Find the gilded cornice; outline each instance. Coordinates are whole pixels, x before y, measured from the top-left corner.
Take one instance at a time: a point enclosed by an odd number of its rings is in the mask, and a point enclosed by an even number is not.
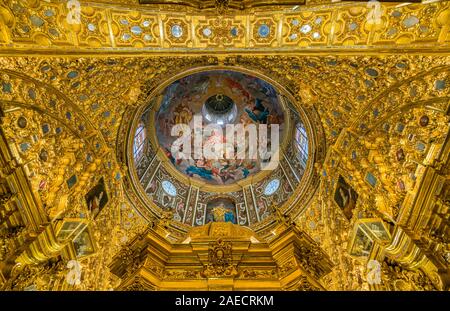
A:
[[[175,8],[171,10],[164,8],[155,9],[144,5],[131,7],[119,4],[111,5],[100,2],[81,2],[80,23],[68,23],[66,17],[70,13],[63,2],[53,0],[46,2],[32,1],[26,6],[17,6],[17,0],[7,0],[1,9],[0,53],[7,55],[51,53],[56,54],[94,55],[115,54],[132,55],[163,54],[204,54],[207,47],[209,54],[240,54],[275,53],[312,55],[338,53],[367,55],[371,53],[446,53],[449,49],[449,4],[446,0],[422,4],[409,4],[400,6],[395,3],[381,3],[382,14],[379,20],[374,21],[368,18],[372,13],[366,3],[344,2],[314,6],[300,6],[295,9],[261,10],[248,13],[237,11],[218,17],[215,12],[208,14],[196,12],[181,12]],[[172,34],[173,26],[177,26],[177,32]]]

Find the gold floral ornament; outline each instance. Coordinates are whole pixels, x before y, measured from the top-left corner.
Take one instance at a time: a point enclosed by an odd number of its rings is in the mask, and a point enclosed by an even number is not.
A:
[[[228,10],[229,6],[229,0],[215,0],[215,6],[218,14],[221,15],[222,15]]]
[[[225,276],[232,276],[237,274],[237,271],[233,264],[232,251],[232,242],[228,241],[223,241],[222,239],[218,239],[217,241],[210,246],[208,254],[208,263],[203,272],[204,277]]]

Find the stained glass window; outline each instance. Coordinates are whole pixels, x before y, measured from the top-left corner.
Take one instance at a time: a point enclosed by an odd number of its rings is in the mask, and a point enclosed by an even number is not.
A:
[[[139,160],[142,156],[144,151],[144,144],[146,136],[145,133],[145,129],[143,124],[140,124],[137,129],[135,134],[134,143],[134,156],[135,160]]]
[[[306,167],[306,163],[308,158],[308,140],[306,130],[304,126],[301,122],[296,123],[295,139],[296,145],[300,162],[303,167]]]

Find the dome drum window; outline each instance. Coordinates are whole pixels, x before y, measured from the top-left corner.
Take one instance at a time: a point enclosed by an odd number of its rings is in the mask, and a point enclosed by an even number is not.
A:
[[[264,189],[264,193],[266,196],[270,196],[274,194],[278,189],[280,186],[280,180],[278,179],[273,179],[268,183]]]
[[[177,195],[177,191],[176,188],[173,183],[167,180],[163,180],[161,184],[164,191],[169,195],[173,197],[175,197]]]

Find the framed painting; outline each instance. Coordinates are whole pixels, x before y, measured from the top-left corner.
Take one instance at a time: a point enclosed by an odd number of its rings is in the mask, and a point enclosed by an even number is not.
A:
[[[79,258],[83,258],[94,254],[96,251],[94,244],[94,239],[93,241],[92,236],[88,227],[86,227],[79,235],[75,237],[73,241],[73,245],[75,250],[76,257]]]
[[[388,228],[384,222],[380,219],[376,218],[370,218],[366,219],[360,219],[358,222],[364,227],[365,231],[369,233],[371,235],[372,239],[382,243],[388,242],[391,240],[391,236]]]
[[[339,175],[338,181],[336,184],[333,197],[334,201],[342,211],[345,217],[349,220],[353,217],[353,210],[355,209],[358,196],[357,192],[349,185],[341,175]]]
[[[76,218],[65,218],[56,225],[56,236],[59,241],[64,241],[71,240],[87,227],[88,224],[86,219]]]
[[[362,227],[358,225],[353,237],[352,242],[350,245],[350,255],[357,257],[368,257],[371,251],[374,244],[374,242],[371,237]]]
[[[105,184],[103,176],[94,187],[90,189],[88,193],[85,196],[86,203],[92,217],[94,220],[104,207],[105,207],[109,200],[107,190]]]
[[[388,228],[382,220],[378,218],[367,218],[365,219],[360,219],[355,223],[355,227],[353,232],[353,236],[350,244],[349,245],[349,252],[352,256],[359,257],[365,257],[369,256],[371,250],[374,244],[377,243],[383,244],[387,243],[391,240],[391,236]]]

